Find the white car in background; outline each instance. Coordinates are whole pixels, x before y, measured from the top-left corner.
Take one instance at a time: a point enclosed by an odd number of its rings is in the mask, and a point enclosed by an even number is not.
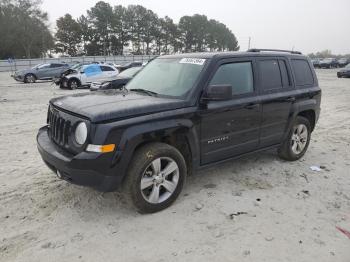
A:
[[[89,86],[93,82],[98,82],[111,81],[116,79],[119,73],[119,71],[114,67],[110,65],[104,64],[91,64],[89,65],[84,65],[80,67],[75,69],[72,73],[64,76],[61,83],[61,87],[64,88],[75,89],[84,86]]]

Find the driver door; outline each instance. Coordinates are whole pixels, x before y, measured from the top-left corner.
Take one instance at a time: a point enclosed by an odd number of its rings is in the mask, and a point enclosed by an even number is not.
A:
[[[209,85],[232,85],[232,97],[224,101],[208,101],[200,113],[201,123],[201,165],[227,159],[235,156],[253,151],[258,148],[260,127],[262,110],[261,104],[257,94],[255,79],[255,60],[249,59],[236,59],[224,60],[217,65],[217,70],[209,82]]]

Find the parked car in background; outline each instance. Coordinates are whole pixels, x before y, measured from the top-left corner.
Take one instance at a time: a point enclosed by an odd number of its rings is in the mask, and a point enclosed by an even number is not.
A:
[[[115,80],[109,81],[99,82],[95,82],[90,85],[90,90],[93,91],[101,90],[114,89],[122,89],[138,72],[144,67],[133,67],[128,69],[127,69],[120,73]]]
[[[143,63],[139,61],[134,61],[132,62],[128,62],[124,64],[120,65],[116,65],[116,67],[119,71],[120,72],[121,72],[127,69],[134,67],[139,67],[143,65]]]
[[[337,73],[338,78],[341,78],[346,77],[346,78],[350,77],[350,64],[347,64],[345,67],[345,68],[340,69]]]
[[[83,65],[77,68],[71,73],[64,76],[60,81],[60,87],[63,88],[75,89],[80,87],[89,86],[93,82],[97,82],[110,81],[116,79],[119,73],[115,67],[105,64],[92,64],[88,65]]]
[[[90,63],[83,63],[77,62],[79,63],[72,64],[69,68],[65,70],[58,76],[54,78],[53,77],[53,81],[56,85],[60,86],[62,85],[62,81],[65,76],[70,74],[77,73],[80,69],[82,66],[92,64]]]
[[[321,59],[317,58],[313,58],[315,59],[311,59],[312,65],[313,63],[314,68],[320,68],[320,63]]]
[[[326,58],[320,61],[320,68],[336,68],[338,67],[338,63],[337,59],[333,58]]]
[[[108,63],[103,63],[101,64],[105,64],[115,67],[117,70],[118,65],[114,63],[110,62],[106,62]],[[119,70],[118,69],[118,71],[119,71]]]
[[[350,60],[349,62],[349,59],[345,58],[340,58],[338,61],[339,68],[340,67],[344,67],[349,64]]]
[[[65,63],[43,63],[45,64],[40,64],[28,69],[17,71],[11,76],[17,81],[18,81],[26,83],[33,83],[37,80],[49,80],[61,75],[62,72],[69,68],[69,65]]]

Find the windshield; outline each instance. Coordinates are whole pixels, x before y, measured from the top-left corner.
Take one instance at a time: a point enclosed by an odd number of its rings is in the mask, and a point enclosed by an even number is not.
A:
[[[131,68],[121,72],[119,75],[121,77],[125,77],[130,78],[134,76],[139,70],[141,70],[142,67],[134,67],[132,68]]]
[[[33,67],[32,68],[32,69],[41,68],[43,66],[48,65],[46,64],[39,64]]]
[[[350,69],[350,64],[347,64],[345,68]]]
[[[73,65],[69,68],[73,70],[78,70],[81,66],[82,68],[82,64],[80,64],[78,63]]]
[[[184,95],[189,91],[190,91],[202,70],[205,63],[205,59],[187,58],[160,58],[152,61],[131,80],[126,87],[128,89],[143,89],[160,95],[180,97]]]
[[[37,67],[38,69],[49,68],[50,66],[50,64],[43,64]]]

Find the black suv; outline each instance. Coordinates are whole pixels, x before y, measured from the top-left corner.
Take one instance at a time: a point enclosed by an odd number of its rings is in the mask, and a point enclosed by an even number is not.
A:
[[[255,152],[271,148],[277,148],[279,156],[283,159],[293,161],[302,157],[307,149],[320,112],[321,91],[311,61],[297,52],[277,51],[253,49],[246,52],[200,53],[162,56],[151,62],[130,81],[125,89],[83,93],[52,99],[49,105],[47,120],[47,125],[41,128],[37,136],[38,149],[44,161],[59,177],[72,183],[88,186],[104,191],[114,191],[120,185],[126,196],[137,208],[140,212],[155,212],[165,208],[175,201],[182,189],[187,175],[198,169]]]

